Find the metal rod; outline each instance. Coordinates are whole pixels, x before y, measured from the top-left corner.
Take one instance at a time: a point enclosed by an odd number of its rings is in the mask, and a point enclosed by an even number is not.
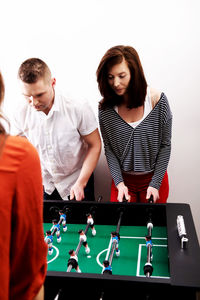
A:
[[[147,225],[148,232],[148,236],[151,237],[152,235],[153,224],[152,224],[150,220]]]
[[[113,257],[117,242],[118,241],[114,240],[112,246],[109,258],[109,264],[111,267],[112,263]],[[123,211],[121,211],[120,214],[116,230],[116,233],[119,234],[121,222],[123,213]],[[102,291],[101,295],[99,300],[103,300],[104,296],[104,291]]]
[[[78,256],[78,254],[83,242],[84,241],[80,240],[77,247],[75,251],[76,256]],[[84,232],[85,234],[86,235],[88,231],[90,224],[87,224],[87,225]],[[72,265],[70,264],[67,269],[67,272],[71,272],[72,268]]]
[[[147,263],[150,263],[151,261],[151,246],[152,245],[148,244],[147,249]]]
[[[119,233],[121,222],[122,217],[123,213],[123,211],[121,211],[120,214],[117,226],[116,231],[118,233]]]
[[[116,246],[117,241],[115,240],[114,239],[112,246],[109,258],[109,265],[112,265],[112,261],[113,259],[114,253]]]
[[[112,264],[113,257],[117,242],[115,239],[112,244],[112,246],[109,258],[109,265],[113,265]],[[116,233],[119,234],[121,222],[122,217],[123,213],[123,211],[121,211],[120,214],[116,230]]]
[[[59,289],[58,293],[54,299],[54,300],[58,300],[60,295],[62,291],[62,289]]]
[[[153,269],[151,262],[152,258],[152,233],[153,225],[151,221],[151,213],[149,216],[149,222],[147,224],[147,234],[146,239],[147,255],[147,261],[144,267],[144,272],[146,276],[146,277],[150,277],[152,275]]]

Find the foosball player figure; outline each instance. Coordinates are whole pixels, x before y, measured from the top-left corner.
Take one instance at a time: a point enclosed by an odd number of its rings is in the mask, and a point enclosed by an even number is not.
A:
[[[111,232],[112,242],[112,244],[115,240],[116,242],[115,241],[116,244],[115,249],[117,258],[120,254],[119,245],[120,236],[119,233],[115,232]]]
[[[68,268],[70,265],[73,267],[71,268],[76,270],[76,272],[81,273],[81,271],[78,264],[78,259],[77,255],[76,255],[74,250],[73,249],[68,252],[70,256],[69,260],[68,261],[68,266],[67,264]]]
[[[94,221],[92,216],[89,212],[86,216],[87,216],[87,224],[89,224],[92,231],[92,235],[95,236],[96,235],[96,231],[94,225]]]
[[[60,224],[57,223],[59,222],[55,219],[51,222],[53,223],[52,234],[52,235],[56,234],[58,244],[59,243],[61,242],[60,229]]]
[[[147,249],[149,245],[151,250],[150,255],[150,261],[154,260],[153,259],[152,249],[153,245],[152,243],[151,236],[147,235],[145,236],[146,244]]]
[[[108,260],[104,260],[103,263],[104,268],[103,273],[104,274],[112,274],[112,268],[109,264],[109,261]]]
[[[47,233],[46,234],[45,239],[44,239],[48,246],[48,254],[51,255],[52,255],[53,251],[53,246],[52,248],[53,241],[53,237],[50,230],[49,230],[45,232]]]
[[[66,232],[67,231],[66,218],[66,214],[62,211],[64,210],[60,210],[59,212],[60,218],[58,224],[60,225],[61,223],[63,227],[63,231]]]
[[[83,242],[82,243],[85,248],[85,251],[88,255],[90,253],[90,249],[87,242],[87,238],[83,230],[82,229],[78,231],[79,235],[79,240]]]

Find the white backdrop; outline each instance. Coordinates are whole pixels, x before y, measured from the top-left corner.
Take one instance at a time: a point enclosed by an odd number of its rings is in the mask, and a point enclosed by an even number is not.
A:
[[[120,44],[130,45],[136,48],[140,56],[146,76],[149,85],[165,92],[169,100],[173,114],[173,129],[172,152],[169,168],[170,188],[169,202],[182,202],[190,204],[193,215],[198,236],[200,241],[200,197],[199,193],[200,179],[200,137],[199,133],[200,111],[199,90],[200,68],[200,2],[196,0],[137,0],[75,0],[71,1],[65,0],[37,0],[31,1],[23,0],[1,1],[0,16],[1,40],[0,57],[0,68],[3,74],[6,86],[6,96],[4,110],[12,122],[13,109],[17,107],[19,95],[17,76],[17,70],[22,61],[31,57],[38,57],[46,61],[56,78],[59,88],[86,99],[90,102],[97,117],[97,108],[100,97],[97,86],[95,72],[102,56],[108,48]],[[104,200],[108,200],[111,180],[103,152],[95,172],[95,184],[96,196],[103,195]]]

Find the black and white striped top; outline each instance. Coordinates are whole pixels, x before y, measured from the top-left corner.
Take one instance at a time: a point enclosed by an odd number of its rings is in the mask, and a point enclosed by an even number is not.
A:
[[[172,115],[166,95],[163,92],[157,104],[140,124],[134,128],[121,118],[113,108],[108,108],[104,110],[99,109],[99,117],[100,127],[104,143],[105,153],[111,174],[116,185],[123,181],[122,172],[123,171],[147,172],[154,171],[150,186],[159,189],[164,175],[167,169],[170,156],[171,148]]]

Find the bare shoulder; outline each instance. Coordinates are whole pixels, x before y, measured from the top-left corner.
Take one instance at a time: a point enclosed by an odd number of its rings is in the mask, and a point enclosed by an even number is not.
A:
[[[150,91],[152,106],[154,108],[156,104],[157,104],[161,96],[161,92],[157,90],[154,88],[150,87]]]

